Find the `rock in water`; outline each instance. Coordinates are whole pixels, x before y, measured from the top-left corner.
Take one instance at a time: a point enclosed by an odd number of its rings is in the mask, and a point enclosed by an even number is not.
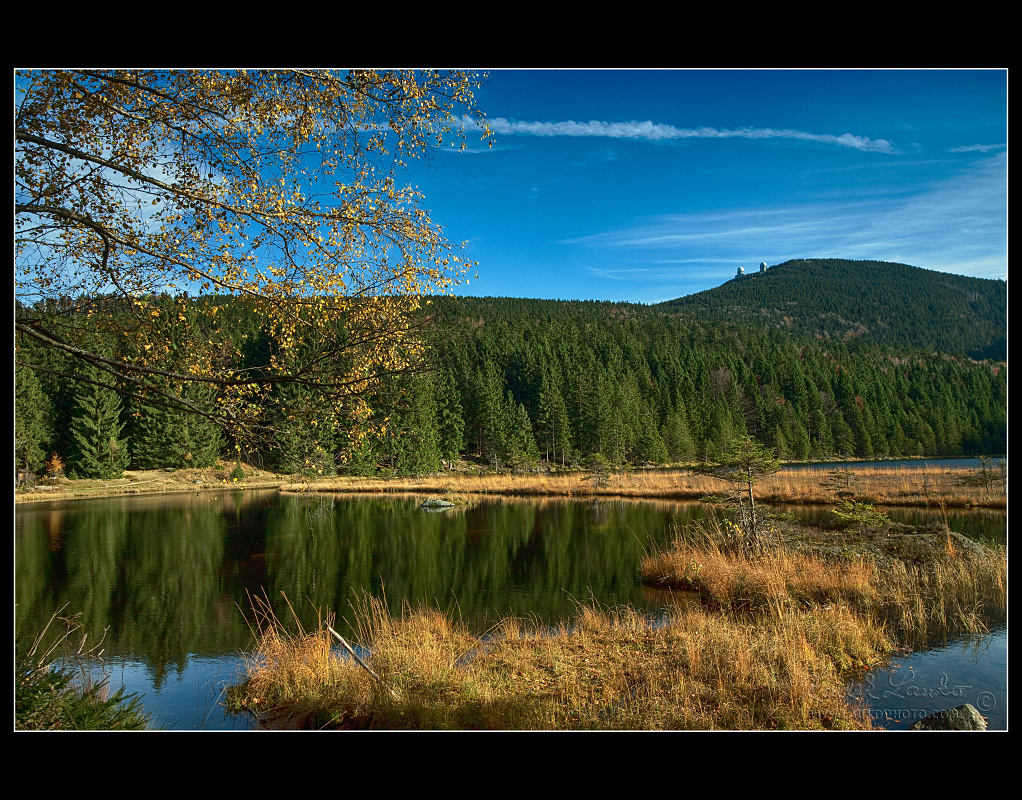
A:
[[[912,724],[908,730],[987,730],[986,722],[976,708],[967,703],[957,707],[932,714]]]
[[[419,506],[424,509],[439,509],[450,508],[454,506],[454,503],[437,499],[427,499]]]

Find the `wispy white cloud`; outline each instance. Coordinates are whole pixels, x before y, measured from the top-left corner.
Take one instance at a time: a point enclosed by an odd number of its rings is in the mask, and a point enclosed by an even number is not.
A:
[[[882,200],[833,202],[773,208],[749,208],[717,213],[709,212],[659,217],[641,225],[562,242],[613,252],[616,263],[604,277],[624,277],[627,272],[634,281],[658,280],[656,265],[675,264],[679,273],[703,266],[716,268],[722,277],[730,277],[737,265],[751,269],[765,259],[769,264],[800,257],[830,257],[872,259],[904,263],[925,268],[991,278],[1007,278],[1007,181],[1006,152],[985,159],[953,179],[898,203]]]
[[[948,151],[954,153],[977,152],[993,152],[1006,149],[1006,144],[975,144],[973,145],[963,146],[952,148]]]
[[[814,142],[856,149],[867,152],[896,153],[892,143],[884,139],[877,139],[845,133],[840,135],[814,133],[790,129],[756,128],[721,129],[712,127],[684,128],[647,121],[613,122],[592,121],[586,122],[571,121],[547,122],[512,121],[502,118],[489,120],[491,129],[498,135],[524,135],[548,137],[591,137],[661,141],[692,139],[723,139],[727,138],[760,139],[787,139]]]

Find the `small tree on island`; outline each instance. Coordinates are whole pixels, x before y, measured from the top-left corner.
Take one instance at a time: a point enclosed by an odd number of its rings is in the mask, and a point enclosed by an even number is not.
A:
[[[582,478],[582,481],[591,481],[591,485],[594,490],[604,488],[610,485],[611,481],[611,464],[602,453],[595,453],[590,455],[586,462],[586,466],[590,473],[589,475]]]
[[[733,487],[725,496],[711,498],[733,508],[737,506],[739,513],[739,521],[745,547],[755,553],[763,551],[760,533],[761,527],[754,496],[754,486],[763,477],[779,470],[780,464],[777,456],[748,435],[732,437],[726,441],[719,456],[695,467],[695,472],[723,481]]]

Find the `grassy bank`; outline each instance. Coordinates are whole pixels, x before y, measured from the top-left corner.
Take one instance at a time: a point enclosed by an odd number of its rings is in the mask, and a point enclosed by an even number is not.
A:
[[[212,467],[199,469],[155,470],[126,470],[119,479],[71,479],[63,476],[55,478],[43,478],[30,487],[15,489],[15,504],[61,500],[90,499],[115,496],[189,493],[243,489],[276,488],[293,482],[293,476],[280,475],[248,465],[235,466],[233,462],[220,463]]]
[[[529,474],[478,472],[449,472],[413,478],[335,478],[283,486],[284,491],[360,492],[426,492],[440,495],[483,494],[554,496],[608,496],[692,500],[720,491],[720,482],[687,469],[637,469],[611,473],[605,485],[595,485],[589,472],[552,472]],[[973,507],[1006,508],[1007,502],[1003,484],[998,477],[987,484],[979,483],[975,470],[959,469],[944,470],[872,466],[845,468],[840,475],[816,468],[790,468],[763,478],[757,486],[757,500],[762,502],[814,505],[834,505],[841,497],[876,505],[963,508]]]
[[[492,472],[463,463],[461,469],[416,477],[336,477],[313,480],[298,480],[292,475],[280,475],[245,464],[236,473],[234,463],[221,463],[212,468],[165,471],[126,471],[121,478],[106,480],[43,479],[30,488],[16,490],[15,503],[147,494],[218,491],[240,488],[277,488],[290,492],[407,492],[449,495],[494,494],[520,496],[592,496],[648,498],[670,500],[693,500],[720,491],[720,483],[687,469],[630,469],[610,473],[605,481],[593,481],[590,471],[560,471],[520,474]],[[976,469],[926,469],[872,466],[843,468],[841,476],[816,468],[790,468],[763,478],[757,489],[757,501],[780,504],[833,505],[842,497],[876,505],[960,508],[1006,508],[1007,502],[1002,476],[997,473],[984,482]]]
[[[893,647],[919,649],[950,633],[983,632],[988,622],[1006,617],[1007,564],[1005,547],[977,543],[942,526],[919,528],[887,522],[874,526],[806,526],[774,521],[770,524],[772,542],[759,557],[727,545],[726,524],[712,518],[680,532],[670,547],[644,557],[640,569],[644,583],[666,589],[696,591],[707,608],[758,614],[786,613],[806,608],[846,609],[865,624],[883,629]]]
[[[291,630],[257,602],[253,624],[257,639],[246,682],[229,692],[233,709],[255,712],[267,727],[389,729],[675,730],[870,729],[869,717],[846,698],[845,682],[900,650],[955,631],[978,630],[1005,612],[1006,558],[1003,549],[983,547],[943,530],[922,532],[902,527],[842,532],[839,538],[824,530],[781,526],[764,556],[753,558],[723,546],[727,533],[712,521],[698,529],[682,531],[671,548],[649,554],[642,567],[645,581],[668,591],[675,602],[668,618],[655,622],[627,608],[578,608],[575,618],[553,629],[540,629],[512,619],[483,634],[432,608],[406,606],[399,619],[391,617],[384,602],[370,597],[351,609],[356,639],[371,652],[365,667],[339,652],[327,619],[316,631]]]

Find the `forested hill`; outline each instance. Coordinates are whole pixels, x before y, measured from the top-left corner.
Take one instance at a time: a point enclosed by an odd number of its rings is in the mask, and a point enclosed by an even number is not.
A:
[[[835,259],[796,259],[769,267],[763,272],[751,271],[716,288],[660,304],[660,308],[692,318],[721,318],[782,329],[829,340],[846,340],[854,338],[885,345],[918,347],[926,350],[968,355],[976,359],[1006,359],[1007,291],[1004,281],[958,276],[897,263]]]
[[[245,459],[282,472],[308,474],[422,474],[447,468],[461,456],[515,471],[594,464],[682,464],[711,458],[737,436],[750,435],[785,458],[796,460],[859,457],[950,456],[1005,453],[1007,435],[1007,364],[853,338],[827,340],[772,325],[750,325],[742,318],[705,319],[652,306],[623,303],[434,296],[424,310],[431,318],[422,330],[431,340],[422,369],[393,376],[366,397],[370,419],[338,411],[310,388],[284,384],[267,393],[262,416],[266,440],[241,454]],[[222,455],[236,459],[237,453],[205,419],[102,389],[91,373],[62,352],[25,337],[18,353],[39,369],[16,368],[16,456],[18,467],[39,471],[48,453],[61,455],[72,475],[109,478],[125,468],[148,469],[208,466]],[[274,340],[244,302],[222,298],[165,298],[164,305],[173,314],[184,304],[217,303],[216,331],[238,343],[231,366],[241,374],[264,371]],[[132,337],[109,336],[102,346],[121,360],[133,357]],[[165,367],[181,372],[187,365],[188,350],[182,346]],[[186,389],[185,399],[202,398],[218,390],[200,385]],[[213,334],[198,328],[191,334],[201,339]]]

